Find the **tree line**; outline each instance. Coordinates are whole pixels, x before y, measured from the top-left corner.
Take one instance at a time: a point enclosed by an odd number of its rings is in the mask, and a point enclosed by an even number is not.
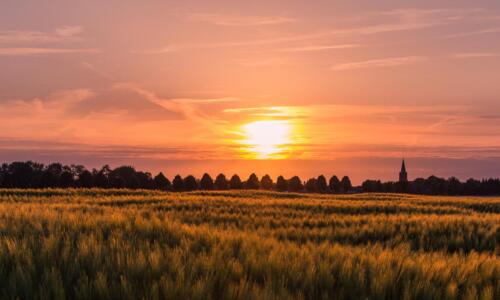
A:
[[[349,176],[338,177],[334,175],[328,179],[323,175],[303,181],[297,175],[287,179],[280,175],[275,182],[268,174],[259,179],[253,172],[245,181],[235,174],[228,178],[224,174],[220,174],[213,178],[207,172],[199,179],[191,175],[184,177],[176,175],[171,181],[161,172],[154,176],[148,172],[137,171],[133,166],[121,166],[113,169],[106,165],[101,168],[89,170],[81,165],[64,165],[60,163],[53,163],[46,165],[36,162],[29,161],[21,162],[3,163],[0,169],[0,187],[5,188],[118,188],[141,189],[156,189],[168,191],[219,190],[257,189],[296,192],[325,193],[380,192],[392,192],[443,195],[500,195],[500,179],[488,179],[480,180],[470,179],[463,183],[455,178],[445,179],[432,176],[426,179],[419,178],[412,182],[403,183],[397,182],[382,182],[378,180],[366,180],[360,187],[353,187]]]
[[[447,179],[435,176],[431,176],[427,178],[418,178],[413,181],[407,182],[382,182],[379,180],[367,180],[363,182],[360,188],[363,192],[410,193],[413,194],[440,195],[500,195],[500,178],[491,178],[479,180],[472,178],[462,182],[456,177],[451,177]]]
[[[212,190],[243,189],[257,189],[300,192],[304,191],[311,192],[334,192],[338,193],[351,192],[353,188],[349,177],[345,176],[340,179],[336,176],[332,176],[329,181],[322,175],[317,178],[313,178],[304,182],[297,176],[286,179],[282,176],[278,177],[275,183],[268,174],[259,179],[256,174],[251,174],[246,180],[242,180],[236,173],[229,178],[222,174],[217,175],[214,180],[207,172],[199,179],[191,175],[184,177],[177,175],[170,181],[162,172],[153,177],[151,173],[138,171],[132,166],[121,166],[113,169],[106,165],[99,169],[89,170],[81,165],[64,165],[60,163],[45,164],[29,161],[27,162],[13,162],[9,164],[5,163],[0,167],[0,187],[5,188],[116,188],[143,189],[156,189],[174,191]]]

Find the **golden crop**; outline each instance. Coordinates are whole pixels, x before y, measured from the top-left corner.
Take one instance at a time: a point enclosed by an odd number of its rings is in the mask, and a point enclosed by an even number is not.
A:
[[[48,189],[44,190],[0,190],[0,298],[9,299],[285,299],[500,299],[500,198],[429,197],[391,194],[325,195],[249,191],[166,193],[157,191]]]

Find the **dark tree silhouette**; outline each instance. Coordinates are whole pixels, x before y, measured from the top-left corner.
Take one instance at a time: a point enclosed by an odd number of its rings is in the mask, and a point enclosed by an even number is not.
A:
[[[232,176],[229,183],[230,189],[242,189],[243,185],[239,176],[235,174],[235,175]]]
[[[118,185],[123,184],[123,187],[131,189],[136,189],[141,187],[141,183],[140,176],[133,167],[129,166],[122,166],[117,168],[110,172],[109,177],[114,184]],[[114,187],[120,187],[119,185]]]
[[[83,170],[79,175],[77,181],[77,186],[80,187],[87,188],[91,188],[93,185],[93,178],[91,172],[87,170]]]
[[[346,193],[351,191],[352,189],[352,185],[350,180],[348,176],[344,176],[341,181],[342,191]]]
[[[329,187],[331,192],[335,193],[339,193],[341,190],[341,183],[337,176],[333,175],[330,179],[329,182]]]
[[[110,183],[111,187],[116,188],[125,188],[126,186],[125,180],[123,178],[119,177],[111,177],[113,178],[109,178]]]
[[[179,192],[184,190],[184,182],[181,176],[180,175],[176,175],[173,180],[172,185],[174,191]]]
[[[259,189],[259,180],[255,173],[252,173],[249,177],[247,181],[246,182],[246,188],[249,189]]]
[[[294,192],[299,192],[303,190],[304,189],[303,184],[299,177],[298,176],[294,176],[288,180],[288,190]]]
[[[447,182],[448,189],[447,194],[450,195],[458,195],[462,193],[462,185],[460,181],[455,177],[452,177],[448,179],[448,184]]]
[[[46,166],[42,173],[41,180],[41,186],[44,187],[49,187],[53,188],[61,186],[60,185],[60,180],[61,174],[63,170],[63,166],[59,163],[53,163],[47,166]]]
[[[216,189],[219,190],[224,190],[228,189],[228,183],[225,175],[221,173],[217,176],[214,184]]]
[[[94,172],[94,183],[96,187],[104,188],[108,188],[109,187],[111,183],[110,182],[109,176],[112,170],[110,169],[109,165],[106,165],[101,168],[101,170]]]
[[[261,179],[261,183],[260,181],[261,188],[267,190],[271,190],[273,187],[273,182],[270,176],[266,174]]]
[[[307,192],[313,193],[317,192],[317,180],[314,178],[309,178],[306,183],[305,188]]]
[[[471,178],[467,180],[464,185],[464,191],[466,195],[477,195],[481,193],[481,182],[472,178]]]
[[[317,191],[321,193],[326,193],[328,190],[328,188],[325,176],[323,175],[319,175],[316,181]]]
[[[158,189],[166,191],[166,190],[170,190],[171,186],[171,185],[170,181],[166,178],[162,172],[159,173],[159,174],[154,177],[154,179],[155,187]]]
[[[0,187],[4,187],[6,174],[7,174],[8,164],[4,163],[0,166]]]
[[[30,188],[40,187],[40,182],[41,174],[43,170],[43,165],[35,163],[31,161],[25,162],[14,162],[5,167],[6,169],[4,175],[3,183],[5,187]]]
[[[183,180],[184,184],[184,189],[187,191],[193,191],[197,189],[198,189],[198,184],[195,177],[191,175],[189,175]]]
[[[64,188],[68,188],[74,185],[74,175],[69,167],[65,166],[61,174],[60,181],[60,186]],[[109,186],[104,186],[107,187]]]
[[[206,173],[205,172],[200,181],[200,188],[203,190],[212,190],[214,187],[214,183],[210,175]]]
[[[277,179],[276,185],[276,189],[279,191],[287,191],[288,189],[288,183],[283,176],[279,176]]]
[[[367,180],[362,183],[362,187],[363,191],[368,192],[381,192],[383,191],[383,187],[381,181],[379,180]]]
[[[151,173],[147,172],[143,172],[139,171],[140,172],[136,172],[136,176],[138,180],[139,183],[138,188],[149,189],[153,189],[155,188],[155,184],[153,179]]]
[[[29,161],[21,162],[3,163],[0,167],[0,188],[45,188],[49,187],[100,188],[129,188],[156,189],[169,190],[169,180],[159,173],[154,179],[149,172],[136,171],[132,166],[122,166],[112,169],[106,165],[99,170],[94,168],[91,172],[81,165],[63,165],[59,163],[53,163],[45,166],[39,163]],[[332,176],[327,187],[325,178],[321,175],[317,178],[308,180],[305,189],[309,192],[325,192],[330,191],[335,193],[344,192],[398,192],[435,195],[500,195],[500,179],[494,178],[480,180],[470,179],[463,183],[458,179],[454,177],[447,179],[431,176],[426,179],[418,178],[413,181],[403,182],[382,182],[378,180],[365,180],[361,186],[353,188],[347,175],[340,182],[336,176]],[[229,183],[223,174],[219,174],[213,184],[209,175],[204,175],[199,183],[192,175],[183,179],[177,175],[173,183],[173,191],[196,190],[200,184],[203,189],[210,189],[214,186],[218,189],[227,189],[229,185],[232,189],[253,188],[273,189],[273,183],[270,177],[266,175],[262,178],[260,184],[256,175],[252,174],[244,186],[238,176],[234,174]],[[304,185],[296,175],[288,181],[279,175],[275,188],[279,191],[291,191],[300,192],[304,190]]]

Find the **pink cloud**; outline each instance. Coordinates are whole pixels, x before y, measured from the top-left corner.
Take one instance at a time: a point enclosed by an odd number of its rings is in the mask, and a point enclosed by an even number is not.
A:
[[[372,68],[391,67],[409,65],[425,61],[428,59],[426,57],[416,56],[408,56],[406,57],[395,57],[379,59],[375,59],[369,60],[352,62],[335,65],[332,69],[337,71],[359,69]]]
[[[274,25],[293,22],[297,21],[293,18],[288,17],[272,16],[254,16],[232,15],[217,14],[203,13],[194,13],[189,15],[189,20],[203,22],[211,23],[215,25],[224,26],[253,26]]]
[[[22,48],[0,48],[0,56],[23,56],[46,55],[69,54],[83,54],[81,53],[94,54],[102,52],[98,49],[86,48],[49,48],[27,47]]]

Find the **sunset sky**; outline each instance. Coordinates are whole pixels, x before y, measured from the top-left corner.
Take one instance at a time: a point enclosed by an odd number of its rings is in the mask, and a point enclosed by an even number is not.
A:
[[[454,175],[462,179],[500,176],[500,0],[410,1],[193,1],[110,1],[2,0],[0,4],[0,161],[31,160],[46,162],[82,163],[88,166],[130,164],[142,170],[164,171],[168,176],[193,173],[198,176],[204,172],[248,175],[253,170],[258,174],[314,176],[321,174],[350,175],[355,184],[366,178],[396,180],[402,156],[407,159],[410,179],[433,174],[446,177]]]

